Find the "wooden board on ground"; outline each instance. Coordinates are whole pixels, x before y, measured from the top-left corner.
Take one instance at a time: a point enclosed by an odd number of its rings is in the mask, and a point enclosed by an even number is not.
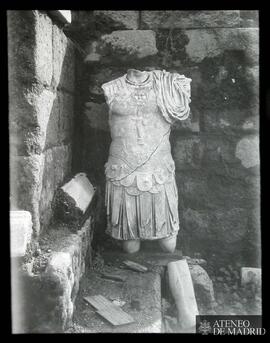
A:
[[[134,322],[134,319],[120,308],[120,307],[111,302],[101,295],[98,295],[94,296],[88,296],[83,298],[89,303],[96,309],[98,314],[99,314],[107,320],[114,326],[121,325],[129,324]]]
[[[104,308],[96,312],[102,316],[112,324],[115,326],[129,324],[134,322],[134,320],[131,316],[126,313],[120,308],[116,305],[115,306],[117,307],[110,307]]]

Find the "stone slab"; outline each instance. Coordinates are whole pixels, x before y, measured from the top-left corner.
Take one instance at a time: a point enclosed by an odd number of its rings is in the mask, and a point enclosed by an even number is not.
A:
[[[10,249],[11,253],[11,257],[21,257],[25,256],[27,245],[30,243],[32,234],[32,220],[31,213],[27,211],[10,211],[10,242],[11,244]]]

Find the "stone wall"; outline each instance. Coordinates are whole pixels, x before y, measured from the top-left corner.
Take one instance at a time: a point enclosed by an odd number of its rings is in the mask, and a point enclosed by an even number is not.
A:
[[[59,24],[53,21],[45,12],[33,10],[34,11],[8,11],[8,52],[9,92],[9,123],[10,145],[10,171],[11,209],[28,210],[32,214],[34,237],[37,238],[41,232],[48,227],[51,217],[51,203],[55,189],[69,177],[71,172],[73,124],[74,114],[74,79],[75,75],[74,48],[71,42],[66,36]]]
[[[111,141],[107,122],[108,112],[100,85],[123,75],[129,67],[144,70],[161,69],[182,74],[192,79],[192,97],[190,118],[186,121],[176,124],[171,134],[172,153],[176,164],[176,177],[179,193],[179,210],[181,225],[178,243],[183,249],[185,254],[200,252],[203,256],[231,260],[240,260],[245,264],[259,265],[260,235],[259,200],[260,196],[259,163],[259,120],[258,53],[259,49],[258,34],[258,13],[254,11],[93,11],[73,12],[73,23],[79,41],[86,53],[84,65],[78,65],[78,76],[80,92],[78,100],[79,105],[77,127],[81,127],[76,141],[80,146],[78,158],[82,167],[89,175],[90,180],[99,185],[102,193],[104,189],[104,165],[108,156],[108,149]],[[105,226],[104,210],[101,222]]]

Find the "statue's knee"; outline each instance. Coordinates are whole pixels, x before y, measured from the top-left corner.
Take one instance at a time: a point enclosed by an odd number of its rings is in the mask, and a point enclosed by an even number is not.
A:
[[[177,236],[173,236],[171,237],[167,237],[160,240],[159,239],[159,244],[162,249],[164,252],[173,253],[175,250],[176,246],[176,242]]]
[[[140,247],[140,241],[138,240],[126,240],[128,241],[123,241],[123,250],[127,253],[134,253],[139,251]]]

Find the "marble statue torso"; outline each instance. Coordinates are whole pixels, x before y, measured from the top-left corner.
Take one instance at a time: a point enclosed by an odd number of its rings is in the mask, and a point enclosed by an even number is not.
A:
[[[118,88],[122,89],[114,99],[110,109],[110,117],[109,121],[111,133],[112,141],[110,148],[109,159],[106,165],[105,173],[107,178],[117,185],[122,185],[128,187],[133,185],[131,192],[149,191],[153,192],[157,191],[158,185],[168,181],[174,171],[174,162],[171,156],[171,149],[169,140],[170,128],[170,124],[164,120],[157,105],[156,96],[152,86],[152,80],[151,78],[142,86],[138,88],[131,84],[127,83],[125,76],[118,80]]]
[[[115,233],[111,233],[113,237],[121,239],[136,238],[152,239],[167,236],[178,230],[177,195],[174,176],[175,165],[171,155],[171,149],[169,137],[173,119],[167,109],[174,102],[168,103],[170,99],[159,85],[159,73],[149,72],[148,76],[145,81],[138,84],[131,82],[126,75],[107,83],[103,87],[109,107],[109,122],[112,140],[110,148],[108,161],[105,165],[105,171],[107,183],[106,197],[107,211],[109,218],[109,226],[113,228]],[[150,198],[155,195],[155,200],[161,202],[161,208],[170,207],[173,217],[170,224],[165,225],[166,217],[164,210],[157,210],[163,213],[158,220],[152,220],[149,216],[153,208],[154,199]],[[141,215],[137,205],[132,205],[134,201],[138,202],[139,198],[145,208],[149,207],[149,215],[145,214],[145,223],[138,224],[138,219]],[[163,96],[166,102],[161,102],[159,98]],[[125,217],[123,213],[123,206],[127,212]],[[183,111],[182,102],[179,108]],[[129,222],[131,216],[134,220]],[[162,199],[157,199],[163,195]],[[128,233],[125,231],[133,231]]]

